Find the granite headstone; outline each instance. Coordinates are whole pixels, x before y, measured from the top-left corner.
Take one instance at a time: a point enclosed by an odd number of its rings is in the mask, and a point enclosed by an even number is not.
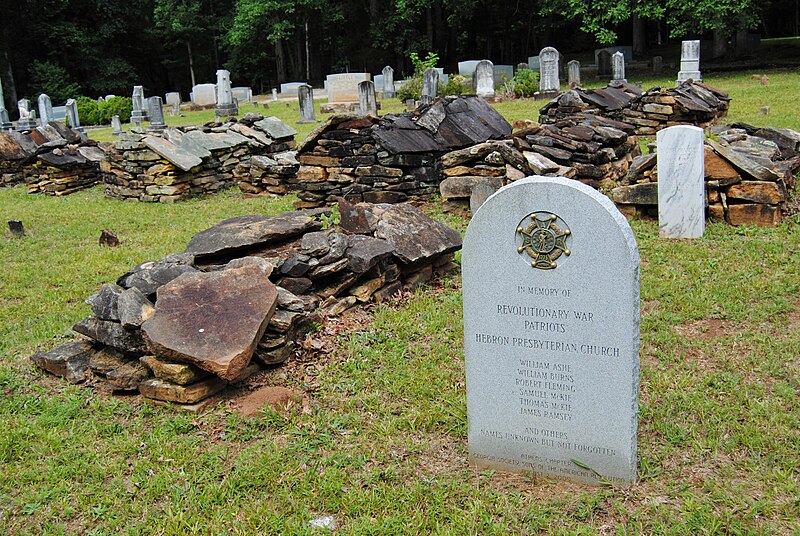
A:
[[[191,98],[193,103],[198,106],[210,107],[216,104],[216,84],[205,83],[207,84],[200,84],[193,86]]]
[[[459,75],[467,77],[473,76],[478,65],[481,60],[468,60],[464,61],[458,62],[458,71]]]
[[[134,86],[132,94],[132,110],[130,118],[131,123],[137,126],[137,127],[146,119],[147,115],[145,111],[144,94],[143,86]]]
[[[327,83],[328,103],[343,102],[358,102],[358,84],[363,81],[371,80],[371,75],[368,73],[342,73],[327,75],[326,79]]]
[[[382,94],[383,98],[395,98],[396,94],[394,82],[394,69],[390,66],[386,66],[382,71],[383,79],[382,90]]]
[[[7,110],[5,104],[2,86],[2,82],[0,79],[0,132],[5,131],[11,130],[13,126],[9,119],[9,115]]]
[[[483,468],[529,472],[595,484],[608,482],[625,487],[635,482],[637,473],[637,420],[639,377],[639,253],[629,223],[606,196],[579,182],[559,177],[527,177],[502,188],[477,209],[467,229],[462,252],[462,270],[469,456],[472,463]]]
[[[601,50],[597,55],[597,59],[596,63],[597,67],[597,75],[601,77],[607,76],[611,74],[611,53],[607,50]]]
[[[19,118],[17,122],[17,131],[29,131],[34,129],[38,126],[35,118],[35,114],[31,108],[31,102],[27,99],[20,99],[18,102],[18,106]]]
[[[438,93],[439,73],[435,68],[427,68],[423,74],[423,86],[421,94],[421,100],[422,104],[430,104],[435,100]]]
[[[705,225],[704,145],[704,132],[702,128],[688,125],[679,125],[660,130],[657,134],[658,197],[659,231],[660,236],[666,238],[699,238],[703,236]]]
[[[377,116],[377,102],[374,82],[367,80],[360,82],[358,85],[359,101],[359,113],[363,115],[368,115]]]
[[[163,103],[160,96],[154,96],[147,99],[148,107],[148,112],[150,120],[150,129],[157,130],[163,130],[166,126],[164,119],[163,108]]]
[[[79,116],[76,100],[74,99],[68,99],[65,105],[66,115],[66,119],[70,127],[74,130],[80,132],[84,132],[84,130],[81,126]]]
[[[226,118],[230,116],[234,116],[238,114],[238,107],[233,98],[229,71],[222,69],[216,70],[217,83],[216,116],[219,118]]]
[[[117,136],[122,133],[122,128],[121,121],[119,115],[114,115],[111,117],[112,135]]]
[[[313,89],[309,84],[302,84],[297,88],[300,113],[300,120],[296,123],[301,124],[316,123]]]

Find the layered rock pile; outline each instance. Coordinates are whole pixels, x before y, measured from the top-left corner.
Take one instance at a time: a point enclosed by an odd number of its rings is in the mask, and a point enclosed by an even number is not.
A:
[[[439,187],[447,209],[463,207],[476,191],[489,193],[510,182],[532,174],[573,178],[597,188],[607,185],[625,175],[633,159],[639,152],[636,138],[628,135],[634,130],[627,124],[588,114],[577,114],[552,124],[537,126],[515,132],[511,140],[488,142],[446,154],[441,159],[445,178]],[[486,194],[479,194],[471,203],[473,209]]]
[[[333,228],[322,229],[337,216],[329,210],[287,213],[276,216],[247,216],[229,219],[192,237],[185,253],[141,263],[88,299],[93,313],[72,328],[87,337],[31,357],[38,366],[76,383],[91,380],[112,390],[138,391],[147,398],[192,405],[231,384],[238,382],[264,365],[280,364],[291,357],[306,332],[329,315],[336,315],[361,302],[385,300],[402,289],[413,289],[435,276],[457,269],[452,254],[462,246],[459,233],[425,216],[411,205],[352,205],[343,201],[339,206],[341,222]]]
[[[108,144],[99,144],[78,131],[70,129],[60,122],[52,122],[47,125],[40,126],[28,132],[19,132],[13,131],[0,133],[0,185],[11,185],[25,183],[31,193],[42,193],[61,196],[95,185],[104,179],[99,163],[107,158]]]
[[[701,83],[689,80],[674,88],[652,88],[630,102],[622,111],[621,116],[614,117],[636,126],[637,135],[652,135],[663,128],[681,124],[690,124],[704,127],[715,119],[727,115],[730,99],[726,92]]]
[[[664,88],[656,87],[643,92],[637,87],[626,83],[611,85],[605,88],[593,90],[573,89],[560,95],[541,108],[539,119],[539,123],[554,123],[579,113],[597,115],[628,123],[633,127],[637,135],[651,135],[666,127],[681,124],[706,125],[715,119],[727,115],[730,99],[726,92],[696,81],[689,80],[674,88]]]
[[[338,196],[353,202],[402,202],[410,197],[428,195],[436,192],[441,178],[439,157],[446,152],[494,139],[507,138],[511,133],[511,125],[480,97],[470,96],[442,98],[413,112],[399,115],[388,115],[381,118],[369,116],[335,115],[311,133],[298,149],[298,159],[301,165],[296,178],[287,182],[302,201],[299,207],[316,207],[333,203]]]
[[[252,156],[256,155],[273,157],[281,162],[293,160],[293,154],[286,154],[295,147],[295,130],[273,117],[265,118],[259,114],[246,114],[240,121],[221,124],[211,124],[201,127],[168,128],[161,131],[144,131],[123,133],[114,145],[116,153],[102,166],[108,174],[106,180],[106,195],[113,198],[138,200],[148,202],[174,202],[191,196],[212,193],[229,184],[239,183],[245,193],[261,193],[269,182],[284,178],[296,169],[296,165],[281,166],[279,171],[264,170],[252,179],[250,173]]]
[[[787,129],[766,128],[756,129],[747,125],[739,125],[744,128],[713,127],[712,131],[718,138],[705,140],[705,181],[709,219],[736,225],[774,226],[782,221],[782,212],[790,210],[787,204],[787,193],[796,189],[795,175],[800,169],[800,133]],[[627,176],[620,181],[621,185],[611,190],[608,194],[624,214],[658,217],[658,174],[656,154],[647,154],[635,158]]]

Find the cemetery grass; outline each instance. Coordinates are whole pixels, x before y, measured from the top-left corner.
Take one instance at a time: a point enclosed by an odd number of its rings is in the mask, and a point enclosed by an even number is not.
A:
[[[333,329],[356,324],[347,318],[326,325],[312,335],[325,343],[324,354],[266,372],[263,382],[306,390],[306,401],[280,411],[265,408],[256,418],[244,418],[224,403],[199,416],[147,404],[136,397],[113,397],[84,386],[74,386],[35,370],[27,359],[36,348],[47,349],[70,338],[69,326],[90,311],[82,299],[138,262],[182,250],[193,234],[229,216],[251,213],[274,214],[289,209],[291,200],[243,199],[236,191],[174,205],[127,203],[103,199],[100,187],[63,198],[29,195],[20,187],[0,190],[1,214],[23,220],[29,235],[23,240],[0,235],[0,487],[0,534],[310,534],[309,519],[332,514],[344,534],[799,534],[800,496],[800,222],[796,218],[776,229],[740,228],[711,224],[702,240],[660,241],[655,222],[632,221],[642,257],[642,332],[639,446],[640,482],[630,489],[594,488],[539,477],[473,470],[468,463],[460,282],[456,275],[386,305],[369,307],[370,321],[351,331]],[[101,249],[95,241],[104,227],[118,233],[122,247]],[[464,232],[466,221],[440,212],[433,203],[428,212]]]

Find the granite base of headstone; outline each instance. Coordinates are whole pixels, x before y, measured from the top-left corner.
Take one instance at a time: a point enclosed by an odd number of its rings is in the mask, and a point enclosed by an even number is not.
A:
[[[469,458],[479,468],[528,472],[598,485],[629,486],[636,482],[639,372],[639,253],[630,225],[609,198],[583,183],[559,177],[528,177],[502,188],[487,200],[474,215],[467,229],[462,252],[462,274]]]
[[[658,199],[659,233],[662,238],[699,238],[703,236],[705,227],[704,132],[702,128],[688,125],[679,125],[660,130],[657,134]]]

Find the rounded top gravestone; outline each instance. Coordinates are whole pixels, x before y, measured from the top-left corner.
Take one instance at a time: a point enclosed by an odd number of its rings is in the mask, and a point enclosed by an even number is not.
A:
[[[635,483],[637,462],[637,419],[639,376],[639,256],[635,238],[625,218],[606,196],[579,182],[559,177],[527,177],[498,190],[478,209],[468,227],[463,245],[462,264],[469,451],[471,462],[481,467],[537,473],[595,484],[608,481],[623,486]]]

